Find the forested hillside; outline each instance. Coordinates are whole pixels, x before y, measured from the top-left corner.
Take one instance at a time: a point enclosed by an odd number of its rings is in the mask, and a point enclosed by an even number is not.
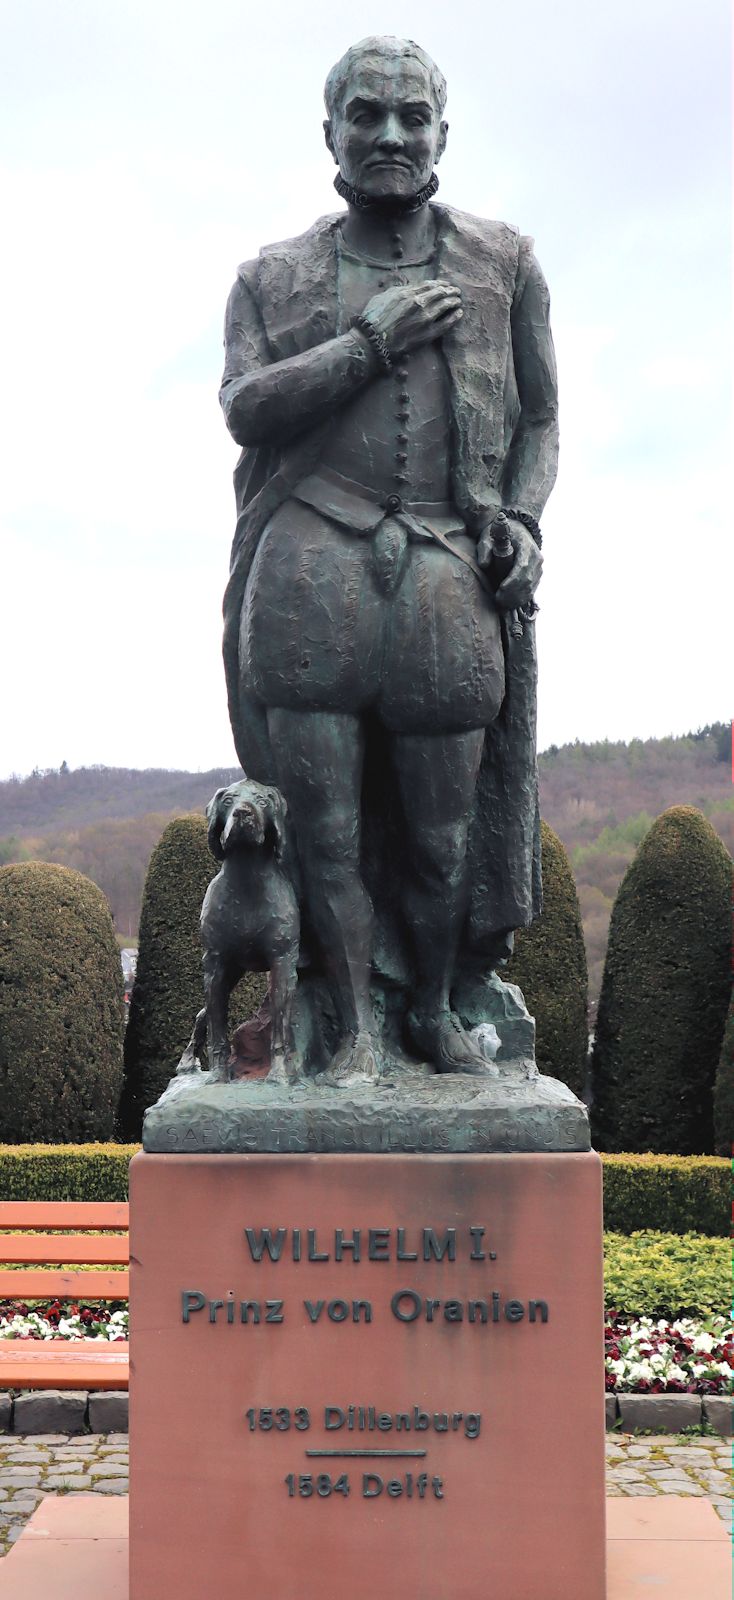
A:
[[[237,778],[240,769],[213,769],[203,773],[94,767],[71,770],[64,767],[55,771],[35,772],[25,779],[12,778],[0,784],[0,863],[32,857],[73,867],[92,878],[109,898],[118,935],[127,942],[136,940],[144,879],[150,855],[171,816],[203,811],[213,792]]]
[[[601,742],[548,748],[539,758],[542,814],[569,850],[580,896],[588,957],[592,1000],[598,996],[612,902],[624,872],[655,816],[673,804],[690,803],[704,812],[731,853],[734,849],[734,794],[731,776],[731,728],[717,723],[685,736],[626,743]],[[213,791],[238,776],[234,769],[216,769],[203,773],[97,768],[64,768],[0,782],[0,862],[31,857],[71,865],[92,878],[108,895],[119,935],[128,941],[136,936],[143,882],[150,853],[170,816],[203,810]]]

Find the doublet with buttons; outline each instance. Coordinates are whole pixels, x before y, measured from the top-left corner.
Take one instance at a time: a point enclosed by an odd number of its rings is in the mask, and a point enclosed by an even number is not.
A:
[[[450,498],[449,461],[450,412],[447,374],[439,343],[426,344],[397,359],[392,372],[373,379],[334,420],[321,461],[342,475],[380,494],[398,494],[404,501],[448,502]],[[349,254],[342,244],[338,255],[339,332],[346,331],[373,296],[396,283],[415,285],[435,275],[432,258],[417,265],[401,266],[398,274],[385,267],[373,265]]]

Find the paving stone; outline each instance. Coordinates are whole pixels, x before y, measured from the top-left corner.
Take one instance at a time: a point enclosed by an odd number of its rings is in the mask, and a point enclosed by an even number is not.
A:
[[[126,1432],[110,1433],[107,1437],[106,1442],[109,1444],[113,1444],[128,1445],[128,1436]]]
[[[121,1479],[99,1480],[95,1481],[94,1486],[95,1492],[111,1494],[128,1494],[128,1478]]]
[[[91,1463],[89,1470],[92,1476],[96,1478],[111,1478],[123,1477],[127,1478],[129,1469],[127,1463],[117,1465],[107,1461],[99,1462],[100,1461]]]
[[[676,1446],[676,1455],[681,1459],[695,1461],[708,1462],[711,1458],[711,1451],[704,1445],[687,1441]]]
[[[41,1481],[41,1468],[10,1468],[0,1472],[0,1487],[13,1488],[18,1488],[25,1485],[35,1486]]]
[[[14,1450],[1,1453],[3,1464],[18,1466],[46,1465],[50,1453],[33,1450]]]
[[[69,1443],[69,1434],[57,1433],[59,1434],[33,1435],[29,1442],[35,1446],[60,1446]],[[25,1442],[21,1440],[17,1442]]]
[[[52,1474],[44,1480],[44,1490],[49,1491],[67,1487],[71,1490],[77,1491],[90,1489],[93,1485],[93,1479],[87,1473],[81,1472],[77,1474]]]
[[[77,1392],[48,1390],[24,1393],[16,1396],[14,1411],[14,1425],[16,1432],[28,1435],[39,1433],[62,1432],[71,1435],[80,1433],[84,1430],[88,1395],[82,1391]]]
[[[89,1419],[91,1427],[100,1432],[110,1431],[123,1435],[128,1426],[128,1391],[110,1391],[90,1395],[89,1404]]]
[[[649,1395],[619,1394],[618,1400],[622,1426],[627,1433],[651,1429],[667,1433],[679,1433],[684,1428],[701,1421],[701,1399],[694,1395]]]

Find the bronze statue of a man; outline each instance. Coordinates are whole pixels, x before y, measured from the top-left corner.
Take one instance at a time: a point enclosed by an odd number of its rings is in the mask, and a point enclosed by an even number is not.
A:
[[[301,983],[311,987],[336,1082],[351,1083],[394,1069],[397,1044],[439,1072],[483,1074],[488,1066],[470,1026],[490,1018],[488,978],[540,907],[535,718],[534,595],[541,573],[539,518],[554,483],[557,457],[557,400],[547,290],[529,240],[504,223],[485,221],[433,202],[436,166],[446,145],[445,81],[432,60],[412,41],[371,37],[350,49],[327,76],[325,139],[339,170],[335,185],[347,208],[241,266],[227,308],[222,404],[228,427],[243,451],[234,476],[239,517],[225,604],[225,663],[235,748],[250,779],[278,786],[287,800],[303,928]],[[515,561],[498,587],[491,581],[491,523],[504,507]]]

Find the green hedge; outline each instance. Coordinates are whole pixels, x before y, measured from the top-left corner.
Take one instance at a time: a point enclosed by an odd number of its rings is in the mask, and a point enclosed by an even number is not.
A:
[[[692,806],[674,806],[660,815],[643,840],[621,884],[612,911],[592,1062],[592,1129],[595,1146],[606,1151],[696,1154],[714,1151],[713,1091],[732,983],[731,956],[732,859],[706,818]]]
[[[731,1306],[731,1248],[727,1239],[702,1239],[700,1234],[671,1234],[649,1230],[636,1232],[627,1237],[613,1232],[605,1233],[605,1301],[607,1308],[633,1315],[656,1315],[674,1318],[680,1315],[728,1314]]]
[[[574,877],[564,845],[548,824],[541,820],[543,892],[543,914],[527,929],[516,932],[514,956],[500,974],[503,980],[517,984],[536,1023],[536,1061],[541,1072],[567,1084],[578,1096],[583,1094],[588,1050],[588,998],[587,967],[581,915]]]
[[[655,1229],[676,1234],[697,1233],[712,1236],[728,1236],[730,1223],[732,1191],[731,1165],[728,1161],[714,1157],[611,1154],[602,1156],[604,1176],[604,1226],[611,1231],[627,1234],[637,1229]]]
[[[714,1088],[714,1112],[715,1148],[720,1155],[730,1157],[734,1149],[734,991],[733,991],[726,1022]]]
[[[126,1201],[128,1197],[128,1164],[140,1146],[101,1143],[82,1145],[0,1145],[0,1201]]]
[[[613,1233],[630,1234],[635,1230],[652,1229],[682,1235],[692,1233],[723,1237],[728,1236],[731,1194],[730,1163],[715,1157],[672,1157],[648,1155],[603,1155],[605,1227]],[[92,1144],[80,1146],[0,1145],[0,1200],[126,1200],[128,1192],[128,1164],[140,1145]]]
[[[29,861],[0,867],[0,1137],[7,1141],[84,1142],[111,1138],[122,1076],[123,990],[120,960],[109,905],[100,888],[79,872],[57,864]]]

